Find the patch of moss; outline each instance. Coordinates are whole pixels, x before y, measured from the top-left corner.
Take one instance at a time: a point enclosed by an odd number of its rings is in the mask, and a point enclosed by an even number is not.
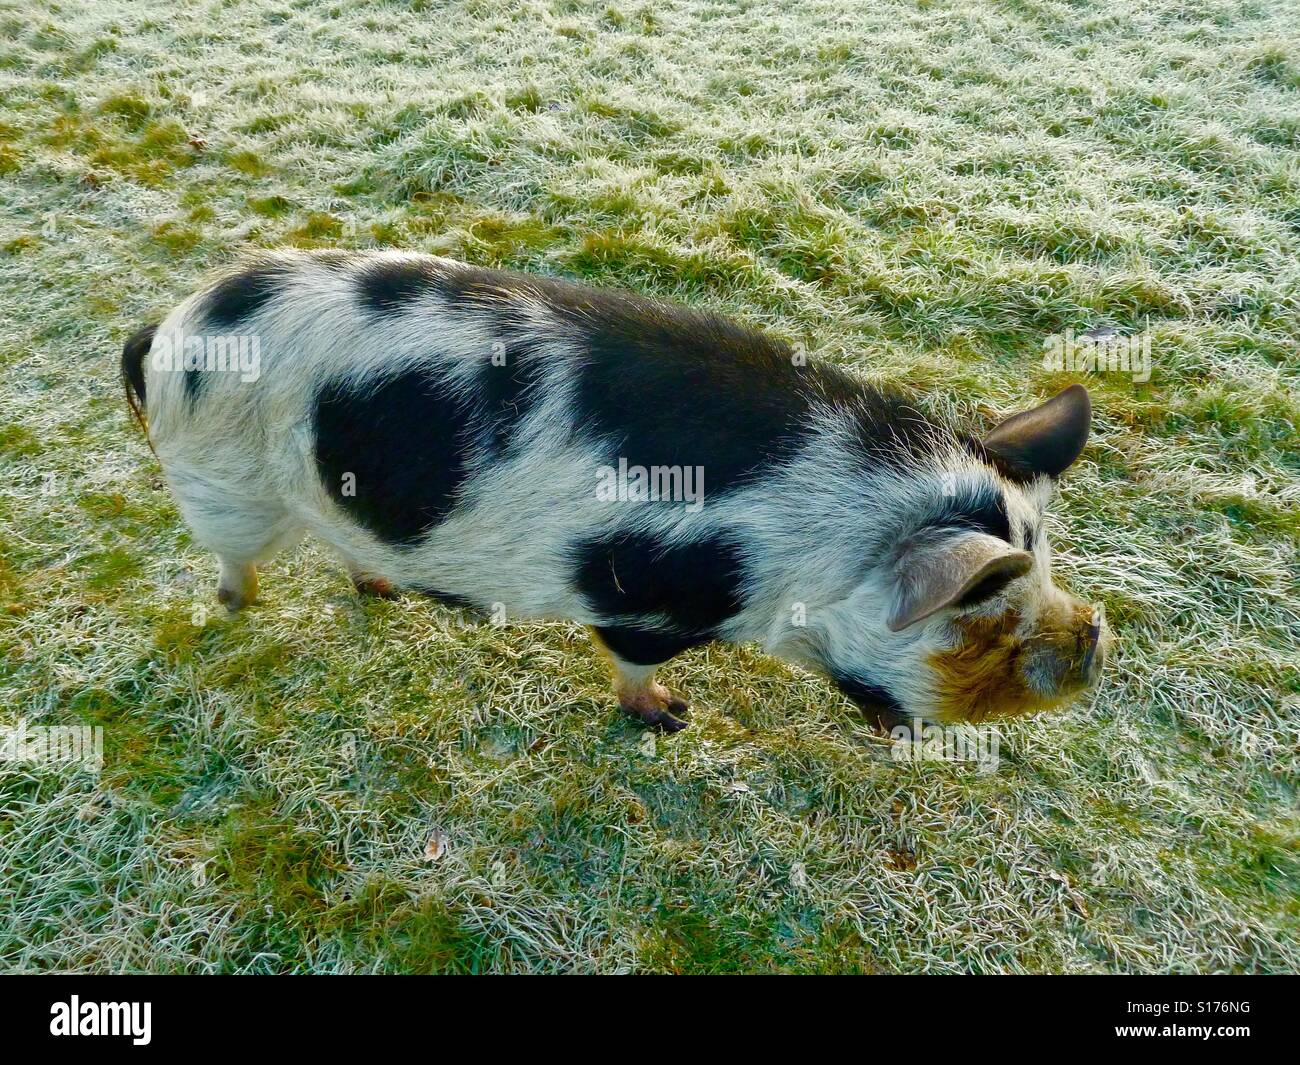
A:
[[[192,605],[172,608],[164,613],[155,624],[152,641],[170,666],[191,665],[202,656],[217,650],[225,639],[225,627],[218,621],[226,612],[204,591]]]
[[[239,649],[210,661],[204,671],[205,681],[215,687],[231,687],[238,688],[251,677],[262,678],[267,680],[284,675],[287,665],[301,652],[301,648],[286,641],[255,639],[248,645],[242,645]]]
[[[264,217],[273,218],[281,217],[292,211],[296,205],[284,195],[274,194],[269,196],[259,197],[248,197],[246,201],[249,208],[255,213]]]
[[[127,91],[112,94],[104,99],[98,106],[99,113],[117,118],[129,129],[136,131],[142,130],[153,116],[153,107],[145,97],[137,93]]]
[[[77,498],[77,506],[98,525],[108,525],[133,541],[143,540],[168,524],[167,516],[159,514],[156,498],[150,495],[106,490],[82,493]],[[112,406],[116,409],[119,405],[115,397]]]
[[[87,586],[99,592],[118,588],[140,575],[142,566],[138,552],[121,548],[110,548],[88,552],[78,557],[75,567],[84,574]]]
[[[509,92],[504,97],[505,106],[511,110],[527,113],[535,113],[541,111],[544,106],[542,95],[536,87],[531,85],[527,85]]]
[[[273,169],[255,150],[247,148],[231,150],[225,156],[225,162],[232,169],[239,173],[252,177],[263,177],[271,173]]]
[[[1269,84],[1288,89],[1300,88],[1300,65],[1296,62],[1294,50],[1280,43],[1269,43],[1261,46],[1256,54],[1247,62],[1247,69],[1256,77]]]
[[[213,846],[212,874],[224,878],[230,890],[242,897],[250,913],[256,915],[266,928],[265,935],[287,946],[292,956],[299,956],[301,945],[297,935],[277,936],[276,927],[299,928],[325,913],[329,907],[323,894],[335,874],[347,865],[319,835],[277,815],[267,800],[254,800],[230,814],[222,825]]]
[[[739,288],[752,288],[755,268],[753,261],[741,255],[727,256],[713,252],[694,251],[683,253],[637,235],[617,232],[600,232],[587,235],[578,247],[565,255],[564,260],[569,268],[582,275],[593,277],[627,278],[629,283],[644,288],[647,280],[668,286],[675,285],[699,289],[729,292]]]
[[[1283,536],[1300,541],[1300,509],[1256,496],[1249,496],[1242,493],[1198,496],[1198,504],[1207,509],[1222,514],[1238,529],[1251,535],[1269,537]]]
[[[327,914],[327,920],[339,922],[355,937],[355,950],[359,956],[369,959],[382,958],[386,971],[423,974],[468,974],[488,971],[491,960],[500,952],[501,944],[457,914],[449,903],[437,897],[427,897],[391,906],[403,893],[380,884],[368,887],[361,897]],[[375,913],[372,920],[363,919],[368,911]]]
[[[457,119],[464,120],[480,116],[491,110],[493,101],[484,93],[476,90],[461,95],[443,105],[442,110],[450,117]]]
[[[66,142],[66,146],[86,154],[89,162],[94,166],[116,171],[147,185],[162,185],[175,169],[188,166],[194,162],[195,154],[185,128],[171,118],[148,123],[137,138],[110,138],[101,132],[71,123],[66,129],[54,131],[53,136]]]
[[[530,252],[539,251],[560,239],[560,232],[543,222],[528,218],[513,219],[497,216],[476,219],[468,227],[468,242],[475,259],[490,265],[511,263]]]
[[[153,227],[150,234],[152,241],[169,252],[175,254],[191,251],[202,242],[202,234],[198,229],[173,221],[166,221]]]
[[[312,211],[307,214],[303,221],[288,234],[289,242],[299,246],[311,247],[334,242],[343,234],[343,220],[327,212]]]
[[[731,910],[725,899],[697,900],[679,909],[662,907],[656,915],[649,931],[643,938],[641,954],[644,967],[651,972],[706,974],[756,974],[781,972],[792,960],[787,944],[782,942],[771,919]]]
[[[278,131],[288,125],[291,120],[290,115],[284,112],[271,112],[256,117],[241,124],[238,128],[240,132],[256,136]]]
[[[625,134],[634,140],[666,140],[682,130],[680,121],[666,117],[651,109],[632,106],[599,98],[588,98],[581,102],[582,109],[592,115],[609,120],[618,125]]]
[[[0,453],[11,458],[31,458],[41,453],[42,447],[39,438],[25,426],[15,423],[2,423],[0,427]]]
[[[0,252],[8,256],[20,255],[26,252],[31,251],[39,247],[41,242],[34,234],[22,234],[0,244]]]

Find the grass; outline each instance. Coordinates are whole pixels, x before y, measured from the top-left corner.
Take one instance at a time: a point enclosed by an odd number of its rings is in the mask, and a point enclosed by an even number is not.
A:
[[[590,2],[183,2],[163,18],[136,4],[0,3],[0,711],[5,723],[102,725],[102,773],[0,762],[0,963],[8,970],[165,971],[1282,971],[1300,968],[1297,348],[1300,325],[1300,13],[1282,0],[883,0]],[[646,738],[609,705],[603,665],[575,626],[483,625],[428,603],[357,602],[340,567],[309,544],[268,569],[262,607],[231,620],[215,607],[215,562],[192,545],[117,392],[116,358],[125,334],[244,248],[282,245],[413,248],[620,285],[725,311],[812,346],[823,356],[931,393],[933,404],[985,423],[1081,376],[1042,368],[1046,334],[1103,327],[1152,335],[1153,380],[1094,374],[1095,435],[1052,524],[1065,583],[1106,605],[1120,640],[1118,659],[1095,699],[1062,715],[1004,726],[996,772],[945,762],[904,763],[824,684],[743,647],[696,650],[667,671],[696,701],[695,725],[672,740]]]

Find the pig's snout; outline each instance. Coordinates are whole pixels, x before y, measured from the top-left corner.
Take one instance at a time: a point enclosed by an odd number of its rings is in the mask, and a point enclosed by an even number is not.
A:
[[[1104,667],[1111,638],[1103,606],[1071,601],[1064,611],[1050,614],[1043,619],[1039,632],[1027,641],[1025,675],[1030,687],[1047,699],[1064,699],[1096,684]]]

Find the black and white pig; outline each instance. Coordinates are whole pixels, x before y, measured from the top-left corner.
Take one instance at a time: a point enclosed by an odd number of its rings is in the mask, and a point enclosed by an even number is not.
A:
[[[122,360],[128,400],[143,424],[194,539],[220,559],[218,598],[234,610],[255,599],[258,566],[310,531],[342,555],[359,590],[384,595],[402,588],[508,617],[580,620],[612,661],[619,704],[638,719],[667,730],[683,729],[686,703],[654,680],[655,669],[683,650],[713,640],[758,642],[766,651],[819,671],[885,723],[908,715],[936,722],[979,721],[1049,708],[1094,683],[1105,655],[1103,614],[1055,587],[1042,517],[1060,476],[1080,455],[1090,428],[1089,394],[1078,384],[978,438],[924,415],[900,393],[877,389],[768,335],[719,316],[613,291],[407,252],[269,253],[220,276],[126,343]]]

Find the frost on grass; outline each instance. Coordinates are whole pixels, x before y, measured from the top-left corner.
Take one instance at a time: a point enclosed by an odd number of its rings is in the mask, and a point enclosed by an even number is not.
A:
[[[301,971],[670,970],[1139,971],[1300,969],[1296,806],[1300,621],[1296,369],[1300,114],[1296,8],[1279,0],[1009,5],[965,2],[659,3],[345,3],[280,6],[256,2],[158,19],[130,5],[29,6],[0,11],[0,709],[4,722],[103,726],[106,762],[99,777],[0,763],[0,964],[9,969]],[[985,423],[1075,379],[1042,366],[1043,337],[1069,329],[1151,334],[1153,380],[1093,376],[1097,433],[1053,520],[1065,580],[1105,607],[1121,638],[1118,659],[1096,701],[1059,717],[1004,727],[997,771],[933,762],[900,763],[826,686],[744,649],[698,649],[670,667],[697,696],[692,730],[648,745],[606,701],[604,667],[572,626],[485,626],[427,604],[357,603],[339,566],[308,545],[269,568],[264,606],[232,621],[214,608],[214,562],[191,545],[117,394],[116,353],[130,329],[187,293],[202,271],[252,246],[409,247],[622,285],[733,313],[860,370],[931,391],[934,405]]]

